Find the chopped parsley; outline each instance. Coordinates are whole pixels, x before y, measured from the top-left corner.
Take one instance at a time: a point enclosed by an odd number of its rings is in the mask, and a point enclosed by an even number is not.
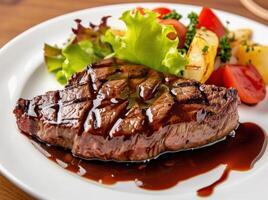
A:
[[[179,48],[178,50],[182,55],[186,55],[187,53],[186,49],[182,48]]]
[[[241,45],[245,46],[246,49],[245,49],[247,53],[251,51],[254,51],[256,44],[248,44],[247,41],[243,41],[245,42]]]
[[[192,12],[188,14],[188,18],[190,21],[189,25],[187,27],[187,31],[185,41],[185,49],[188,50],[193,39],[196,33],[196,26],[198,23],[198,15],[196,13]]]
[[[203,53],[207,53],[209,48],[210,47],[206,45],[205,47],[204,45],[204,48],[202,50]]]
[[[163,16],[163,19],[171,19],[180,20],[182,17],[183,16],[175,11],[177,10],[172,10],[171,12]]]
[[[228,40],[227,35],[225,35],[220,39],[219,44],[219,52],[218,54],[221,60],[221,62],[226,62],[230,60],[232,54],[231,51],[232,50],[230,44]]]
[[[250,46],[247,45],[246,48],[246,49],[247,54],[250,50]]]

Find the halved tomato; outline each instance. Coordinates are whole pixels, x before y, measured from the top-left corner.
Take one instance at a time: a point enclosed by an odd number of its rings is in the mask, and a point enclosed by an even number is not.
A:
[[[265,84],[261,76],[258,72],[253,65],[242,66],[240,65],[227,65],[225,66],[224,75],[224,85],[227,87],[233,87],[237,89],[238,90],[238,94],[241,100],[245,103],[251,104],[255,104],[259,102],[265,98],[266,92]]]
[[[180,22],[174,19],[167,19],[165,20],[161,20],[161,23],[167,25],[172,25],[175,29],[179,38],[179,48],[182,48],[184,46],[185,38],[187,30],[186,26]]]
[[[207,29],[212,31],[217,34],[217,35],[220,39],[225,33],[225,29],[223,25],[220,20],[210,8],[204,7],[203,8],[199,15],[198,19],[199,23],[197,26],[197,28],[205,27]]]
[[[223,73],[225,68],[223,67],[219,67],[218,69],[213,71],[209,78],[206,82],[206,84],[215,85],[220,87],[224,87]]]
[[[213,73],[207,83],[212,84],[219,85],[217,86],[233,87],[237,89],[239,97],[240,97],[241,101],[247,104],[256,104],[265,98],[266,94],[266,91],[265,84],[261,76],[258,72],[253,65],[232,65],[228,64],[226,65],[221,67],[215,71]]]

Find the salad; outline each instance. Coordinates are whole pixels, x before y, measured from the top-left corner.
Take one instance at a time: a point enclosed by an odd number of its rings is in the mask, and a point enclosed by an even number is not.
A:
[[[107,22],[110,16],[103,17],[99,25],[90,23],[88,27],[82,25],[80,20],[75,20],[77,24],[76,28],[72,29],[73,34],[67,41],[65,45],[61,48],[47,44],[44,45],[44,56],[48,71],[55,74],[56,80],[62,84],[66,84],[68,79],[75,73],[81,71],[88,65],[103,59],[113,57],[133,63],[140,64],[161,72],[196,80],[202,83],[214,84],[218,86],[231,87],[236,88],[241,101],[247,104],[256,104],[264,99],[266,94],[266,89],[265,84],[268,84],[268,46],[257,44],[252,41],[252,29],[245,29],[229,30],[210,8],[204,7],[200,13],[190,12],[187,17],[189,22],[185,24],[181,22],[182,15],[174,10],[163,7],[159,7],[152,10],[140,7],[134,9],[125,11],[120,18],[126,25],[126,29],[123,30],[111,28]]]

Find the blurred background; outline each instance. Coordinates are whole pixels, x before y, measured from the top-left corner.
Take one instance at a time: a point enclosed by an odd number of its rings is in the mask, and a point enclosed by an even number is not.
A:
[[[120,0],[44,0],[0,0],[0,48],[6,43],[17,35],[37,24],[51,18],[70,12],[82,9],[110,4],[137,2],[156,2],[149,0],[131,0],[126,1]],[[230,12],[253,19],[267,25],[268,27],[268,0],[254,0],[259,6],[257,10],[252,4],[248,4],[252,0],[178,0],[170,0],[166,1],[162,0],[162,2],[180,3],[211,7],[214,8]],[[0,200],[30,200],[34,198],[19,189],[3,177],[0,174]]]
[[[151,0],[106,0],[44,0],[0,0],[0,19],[1,23],[0,30],[0,47],[2,46],[11,39],[20,33],[37,24],[53,17],[77,10],[103,5],[120,3],[127,2],[156,2]],[[241,2],[244,0],[175,0],[161,0],[164,2],[180,3],[197,5],[206,6],[227,11],[251,18],[264,24],[268,25],[268,21],[257,16],[245,8]],[[268,9],[268,0],[253,0],[263,8]]]

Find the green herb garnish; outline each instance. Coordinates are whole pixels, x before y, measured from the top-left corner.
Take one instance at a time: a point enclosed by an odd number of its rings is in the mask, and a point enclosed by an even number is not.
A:
[[[246,47],[246,52],[247,54],[250,50],[250,46],[248,44]]]
[[[183,16],[175,11],[177,10],[172,10],[172,12],[170,12],[170,13],[163,16],[163,19],[171,19],[180,20],[182,17]]]
[[[206,45],[205,47],[204,45],[204,48],[202,50],[203,53],[207,53],[209,48],[210,47]]]
[[[220,39],[219,44],[219,48],[220,50],[218,54],[219,55],[222,62],[226,62],[230,60],[232,53],[231,55],[231,50],[232,50],[228,39],[227,36],[228,35],[225,35]]]
[[[187,53],[186,49],[182,48],[179,48],[178,51],[180,53],[183,55],[186,55]]]
[[[198,15],[196,13],[192,12],[189,15],[188,13],[188,18],[190,21],[189,25],[187,26],[187,30],[185,42],[185,49],[188,50],[193,39],[196,33],[196,26],[198,23]]]

